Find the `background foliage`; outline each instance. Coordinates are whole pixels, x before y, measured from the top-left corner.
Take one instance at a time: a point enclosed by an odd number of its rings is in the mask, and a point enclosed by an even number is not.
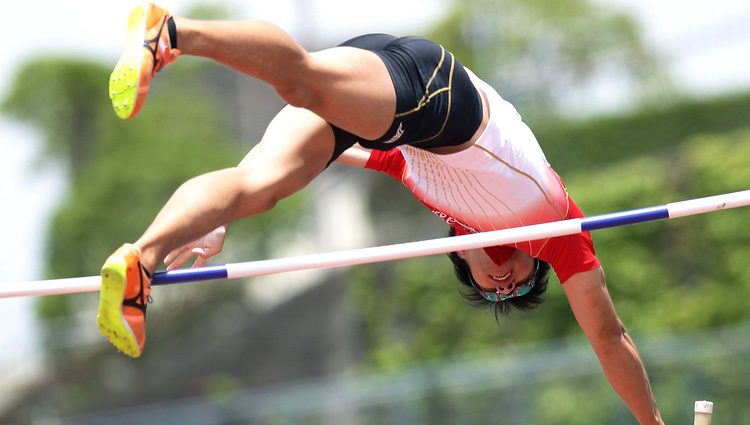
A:
[[[457,0],[431,33],[479,75],[488,80],[527,117],[551,163],[566,181],[572,196],[587,214],[603,213],[746,189],[750,178],[750,94],[737,94],[707,101],[675,96],[655,57],[640,41],[639,30],[628,16],[588,1]],[[184,288],[154,314],[160,325],[150,336],[164,347],[140,363],[126,363],[100,351],[57,352],[60,338],[75,341],[78,320],[88,320],[96,300],[91,297],[46,297],[38,305],[47,326],[48,356],[57,373],[29,410],[57,404],[63,414],[86,412],[102,405],[123,406],[140,402],[126,387],[152,376],[168,377],[177,383],[149,381],[145,389],[180,397],[206,395],[226,407],[242,388],[256,385],[241,372],[251,367],[242,353],[218,367],[208,353],[246,349],[272,360],[288,358],[273,350],[279,339],[294,339],[328,325],[336,333],[342,321],[356,328],[355,366],[381,374],[404,374],[414,368],[469,357],[490,368],[500,355],[504,373],[513,374],[526,356],[543,363],[552,361],[543,355],[581,336],[557,282],[551,281],[546,302],[532,314],[516,314],[495,324],[491,312],[473,309],[461,298],[448,261],[442,256],[352,268],[339,275],[349,310],[332,325],[318,320],[325,312],[308,317],[297,304],[280,316],[237,308],[248,301],[237,285]],[[116,120],[104,92],[110,66],[69,58],[39,57],[20,69],[1,111],[41,131],[47,156],[68,165],[69,190],[53,219],[47,250],[49,278],[91,274],[120,243],[135,240],[179,183],[199,173],[236,164],[254,142],[237,131],[253,114],[237,114],[235,100],[249,98],[236,87],[233,73],[205,63],[183,59],[160,75],[136,123]],[[747,419],[745,371],[748,360],[746,352],[706,354],[706,358],[667,362],[660,359],[658,349],[669,342],[650,340],[666,332],[706,332],[746,322],[750,282],[745,276],[750,250],[749,211],[743,209],[671,221],[600,231],[593,235],[618,312],[637,342],[645,339],[654,352],[643,352],[665,418],[685,420],[685,401],[715,394],[737,424]],[[503,412],[508,423],[629,423],[630,415],[601,376],[571,376],[521,370],[515,379],[530,382],[515,388],[434,389],[426,396],[387,406],[361,407],[361,423],[381,423],[383,412],[411,423],[487,423],[487,412]],[[447,229],[388,176],[370,176],[361,183],[371,191],[370,210],[378,244],[445,235]],[[223,261],[264,257],[275,242],[306,228],[309,193],[304,192],[280,204],[272,213],[233,225]],[[581,96],[604,77],[640,93],[645,105],[623,114],[572,119],[563,112],[572,97]],[[256,345],[231,332],[247,322],[257,322],[271,337]],[[297,364],[318,361],[302,346],[293,361]],[[293,319],[303,323],[284,334],[275,331]],[[265,97],[259,95],[253,111],[262,109]],[[657,93],[669,101],[654,104]],[[699,364],[701,373],[684,374]],[[313,298],[307,293],[298,298],[301,303]]]

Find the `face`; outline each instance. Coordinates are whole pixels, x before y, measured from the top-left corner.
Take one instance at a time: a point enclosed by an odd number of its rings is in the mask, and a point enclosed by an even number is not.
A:
[[[535,262],[534,258],[519,250],[515,250],[510,258],[500,265],[494,263],[482,248],[473,250],[459,251],[458,255],[467,262],[472,276],[478,285],[484,290],[490,292],[496,292],[503,295],[511,295],[516,288],[525,284],[531,277],[534,270]]]

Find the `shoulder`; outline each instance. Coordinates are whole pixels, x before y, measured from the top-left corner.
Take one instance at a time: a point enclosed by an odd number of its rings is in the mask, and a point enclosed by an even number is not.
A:
[[[590,232],[582,232],[576,234],[551,238],[545,246],[543,250],[543,255],[554,269],[561,283],[564,283],[574,275],[578,273],[585,272],[599,268],[601,264],[596,255],[594,244]],[[585,217],[583,213],[573,200],[568,195],[568,212],[566,219],[580,218]]]

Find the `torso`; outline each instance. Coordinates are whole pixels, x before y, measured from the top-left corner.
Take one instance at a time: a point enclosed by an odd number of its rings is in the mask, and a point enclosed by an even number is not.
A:
[[[452,148],[440,148],[429,151],[406,145],[385,152],[373,151],[366,166],[388,174],[402,182],[425,205],[437,216],[456,228],[459,234],[505,229],[584,216],[569,197],[562,181],[548,163],[536,139],[512,105],[504,100],[492,87],[470,74],[485,103],[483,123],[470,141]],[[584,234],[512,244],[517,249],[551,263],[563,281],[576,272],[588,270],[599,265],[589,234]]]
[[[484,131],[490,119],[490,105],[487,96],[484,91],[478,88],[478,91],[482,100],[483,112],[483,116],[481,124],[470,140],[460,145],[452,146],[429,148],[426,150],[432,153],[440,155],[446,155],[460,152],[472,146],[477,141]]]
[[[458,152],[430,152],[409,146],[399,147],[405,161],[405,168],[402,180],[422,202],[432,208],[435,213],[450,222],[466,226],[474,231],[486,231],[559,220],[567,217],[569,207],[567,193],[563,183],[548,163],[534,135],[521,119],[513,106],[504,100],[490,87],[472,75],[485,103],[485,118],[472,140],[455,148]]]
[[[405,145],[397,148],[404,160],[398,177],[417,198],[438,216],[455,227],[462,227],[471,232],[497,230],[566,219],[570,208],[565,186],[548,163],[536,139],[512,105],[505,100],[491,87],[470,73],[475,85],[482,95],[484,106],[484,117],[481,125],[471,140],[459,146],[426,150]],[[526,250],[536,255],[542,245],[529,244]]]

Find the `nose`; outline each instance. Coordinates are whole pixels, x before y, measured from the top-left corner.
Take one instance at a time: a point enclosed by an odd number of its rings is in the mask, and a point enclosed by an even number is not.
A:
[[[510,283],[506,286],[502,285],[498,285],[497,288],[497,292],[504,295],[508,295],[512,293],[515,289],[515,283]]]

